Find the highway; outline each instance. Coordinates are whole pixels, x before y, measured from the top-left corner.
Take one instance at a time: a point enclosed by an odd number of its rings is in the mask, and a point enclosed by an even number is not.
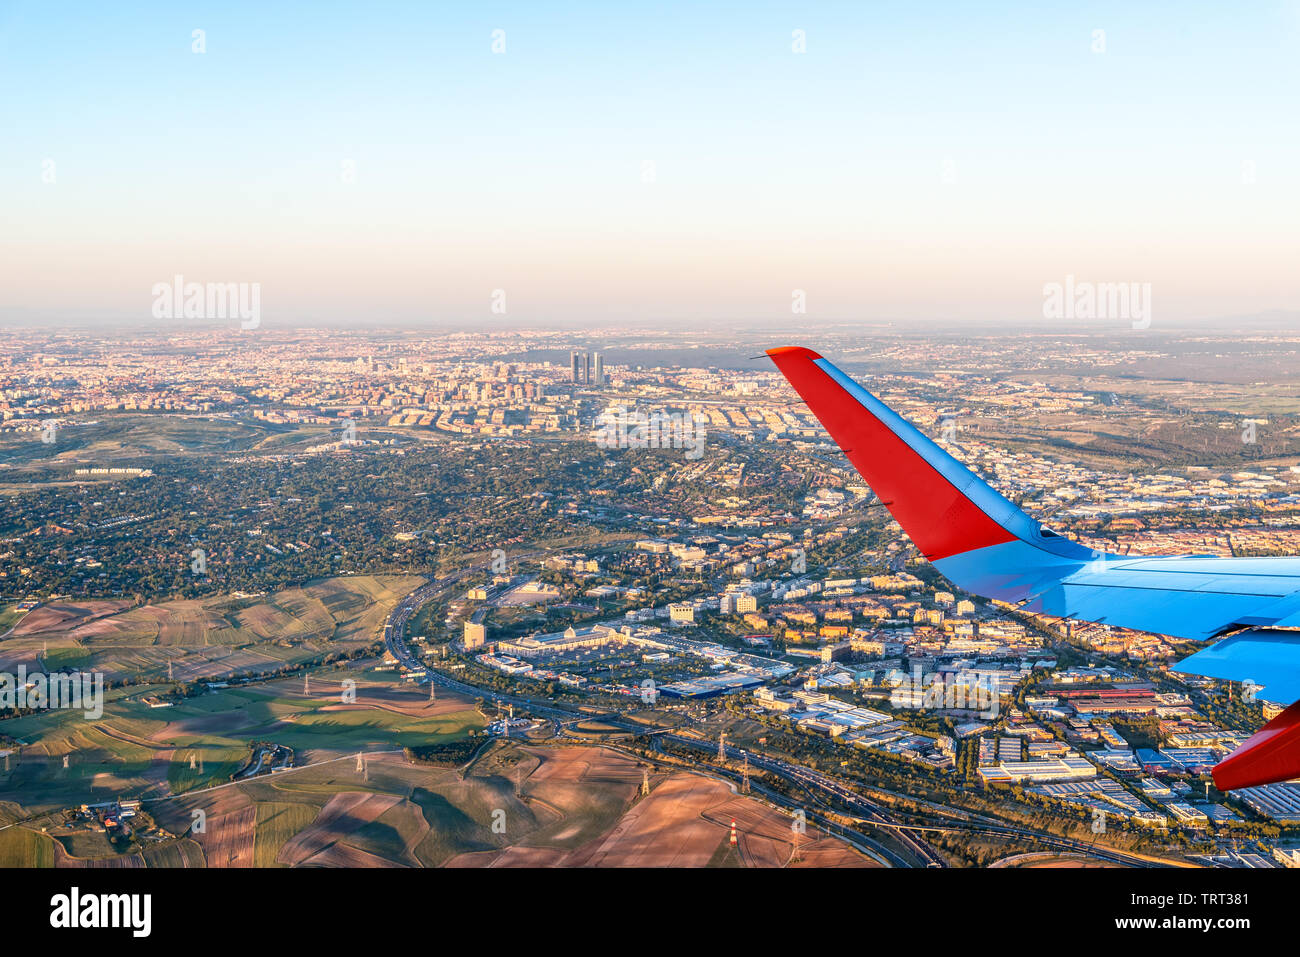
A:
[[[799,765],[740,750],[726,745],[726,756],[739,762],[747,755],[751,767],[762,769],[791,784],[801,786],[810,793],[837,798],[854,810],[862,823],[886,828],[894,839],[912,856],[910,860],[887,846],[856,831],[852,832],[856,837],[890,860],[895,867],[946,867],[948,862],[933,848],[905,831],[905,826],[895,823],[885,811],[831,778]],[[713,753],[717,746],[704,739],[668,733],[662,736],[668,741]]]
[[[1126,866],[1147,868],[1164,866],[1145,857],[1079,840],[1044,833],[1004,822],[991,816],[935,804],[926,800],[876,787],[875,791],[906,800],[918,805],[943,822],[941,829],[968,830],[1018,837],[1036,842],[1046,848],[1084,853],[1095,858]]]

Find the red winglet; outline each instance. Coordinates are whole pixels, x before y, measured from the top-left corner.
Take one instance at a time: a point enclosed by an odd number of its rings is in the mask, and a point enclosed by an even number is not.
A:
[[[939,472],[923,454],[905,441],[816,363],[823,357],[804,347],[784,347],[767,350],[768,355],[871,487],[922,553],[932,561],[977,548],[1015,540],[1015,536],[1000,526]]]
[[[1224,791],[1286,781],[1300,776],[1300,701],[1288,707],[1213,769],[1213,779],[1218,790]]]

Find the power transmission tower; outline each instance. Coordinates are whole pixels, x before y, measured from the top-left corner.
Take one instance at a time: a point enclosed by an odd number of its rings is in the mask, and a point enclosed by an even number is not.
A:
[[[750,794],[750,784],[748,756],[745,752],[742,771],[742,778],[741,793],[746,794]]]
[[[725,731],[719,733],[718,763],[725,764],[726,760],[725,739]]]
[[[308,674],[304,674],[304,681],[303,692],[304,696],[309,695],[310,691],[309,683],[310,675]]]
[[[648,768],[643,768],[643,779],[641,787],[641,796],[644,797],[648,796],[650,792],[650,786],[648,776]]]

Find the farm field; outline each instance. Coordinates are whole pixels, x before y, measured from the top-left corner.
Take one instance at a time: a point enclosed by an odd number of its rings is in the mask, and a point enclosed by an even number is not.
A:
[[[498,852],[471,852],[448,861],[449,866],[670,867],[734,866],[751,867],[814,866],[875,866],[875,862],[811,826],[801,840],[799,859],[792,862],[793,841],[789,816],[751,798],[738,795],[725,783],[687,772],[651,775],[652,792],[645,798],[638,797],[641,773],[633,759],[602,749],[571,747],[540,755],[521,749],[541,763],[526,779],[525,801],[560,816]],[[599,795],[624,795],[627,808],[611,819]],[[729,848],[730,821],[737,823],[738,849]]]
[[[106,682],[134,676],[183,682],[220,680],[239,673],[265,673],[333,653],[349,654],[374,643],[389,611],[404,596],[424,581],[416,576],[387,575],[331,578],[261,597],[217,596],[203,599],[170,601],[133,607],[125,600],[54,602],[29,612],[0,644],[0,670],[14,671],[20,663],[30,669],[103,671]]]
[[[55,839],[18,825],[0,832],[0,866],[416,867],[517,866],[665,867],[670,866],[776,867],[789,866],[875,866],[867,857],[810,826],[794,862],[789,817],[710,778],[682,771],[650,774],[651,794],[639,796],[644,769],[634,758],[603,748],[569,745],[551,747],[496,741],[461,768],[438,768],[411,763],[400,752],[368,753],[360,770],[352,755],[285,774],[266,776],[209,790],[195,790],[144,804],[151,815],[176,838],[140,853],[112,855],[99,834]],[[733,849],[728,839],[732,819],[736,821],[739,845]],[[205,822],[202,834],[191,829],[198,816]]]
[[[0,731],[21,744],[10,758],[10,771],[0,771],[0,818],[11,821],[28,814],[122,797],[157,799],[226,783],[249,758],[251,741],[271,741],[293,749],[298,766],[361,751],[387,751],[460,739],[486,722],[470,702],[447,694],[429,703],[427,693],[357,669],[329,668],[302,677],[213,690],[163,708],[152,708],[142,699],[165,688],[149,686],[107,690],[104,716],[89,722],[77,711],[45,711],[0,722]],[[343,680],[355,681],[355,701],[342,702]]]

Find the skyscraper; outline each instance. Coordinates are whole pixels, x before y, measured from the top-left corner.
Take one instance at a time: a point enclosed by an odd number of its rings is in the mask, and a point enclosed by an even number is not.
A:
[[[595,385],[601,385],[604,383],[603,360],[602,353],[596,352],[592,354],[592,373],[591,382]]]
[[[582,374],[584,370],[584,354],[577,350],[571,351],[571,381],[579,384],[582,380]]]

